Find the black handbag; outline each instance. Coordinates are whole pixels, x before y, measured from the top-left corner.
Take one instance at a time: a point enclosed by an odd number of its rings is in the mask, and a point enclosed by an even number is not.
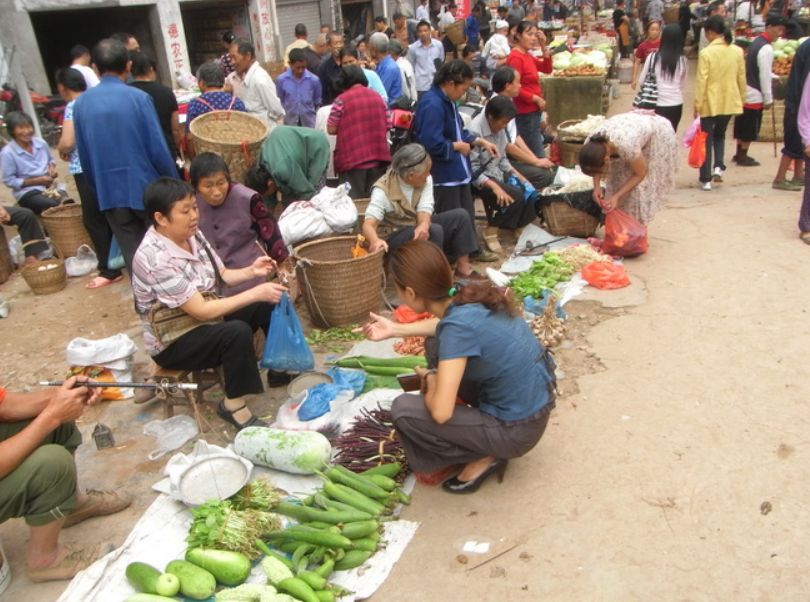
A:
[[[639,109],[653,110],[657,107],[658,98],[657,79],[655,75],[655,67],[657,59],[657,51],[653,56],[647,75],[640,89],[633,102],[633,107]]]

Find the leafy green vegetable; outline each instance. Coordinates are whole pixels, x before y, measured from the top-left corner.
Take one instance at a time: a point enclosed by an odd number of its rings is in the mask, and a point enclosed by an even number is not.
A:
[[[543,290],[553,290],[558,283],[568,281],[575,271],[574,267],[563,261],[555,252],[548,252],[543,255],[541,260],[534,262],[529,270],[516,276],[509,284],[518,299],[522,299],[528,295],[539,299],[542,295]]]
[[[356,325],[346,327],[335,327],[324,330],[313,329],[306,338],[308,345],[321,345],[336,342],[359,341],[365,338],[362,332],[353,334],[352,330],[359,327]]]
[[[244,486],[240,491],[230,498],[235,510],[246,510],[250,509],[270,511],[274,510],[281,500],[279,493],[272,484],[270,480],[265,478],[258,478]]]
[[[190,511],[193,518],[186,541],[190,548],[203,547],[240,552],[251,558],[256,558],[260,555],[255,546],[255,540],[279,528],[281,524],[278,515],[265,511],[252,509],[244,510],[236,510],[231,502],[212,500]]]

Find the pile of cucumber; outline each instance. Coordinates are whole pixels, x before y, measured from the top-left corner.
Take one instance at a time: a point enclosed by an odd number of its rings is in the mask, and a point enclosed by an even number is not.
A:
[[[394,479],[403,467],[398,462],[378,466],[358,474],[338,465],[328,467],[321,475],[324,480],[323,487],[300,503],[280,501],[273,511],[298,521],[284,529],[265,534],[255,545],[265,556],[260,563],[267,577],[267,585],[244,583],[251,571],[251,561],[240,552],[203,548],[188,549],[184,560],[171,561],[164,572],[142,562],[133,562],[126,569],[127,578],[138,592],[124,602],[178,602],[173,596],[179,594],[194,600],[205,600],[214,595],[218,583],[228,586],[215,594],[216,602],[333,602],[347,591],[328,581],[333,571],[349,570],[361,566],[384,544],[381,540],[382,525],[399,503],[410,504],[410,497],[399,489]]]

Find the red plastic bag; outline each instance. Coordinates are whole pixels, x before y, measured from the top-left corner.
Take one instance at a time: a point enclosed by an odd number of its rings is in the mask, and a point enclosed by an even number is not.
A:
[[[611,262],[594,262],[582,268],[581,273],[583,279],[587,281],[590,285],[603,290],[616,289],[624,287],[630,284],[630,280],[626,273],[624,267]]]
[[[693,140],[690,149],[688,157],[688,163],[690,167],[698,169],[702,166],[705,161],[706,155],[706,151],[707,133],[705,132],[698,126]]]
[[[647,230],[645,226],[632,217],[618,209],[614,209],[606,214],[605,221],[605,235],[600,249],[603,254],[631,257],[645,253],[648,247],[647,238]]]

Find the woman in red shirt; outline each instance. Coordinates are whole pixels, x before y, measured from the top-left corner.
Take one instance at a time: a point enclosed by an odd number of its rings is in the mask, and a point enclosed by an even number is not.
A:
[[[635,52],[635,58],[631,83],[632,89],[636,90],[638,85],[637,78],[640,73],[648,55],[659,50],[661,42],[661,23],[658,21],[650,21],[647,27],[646,39],[639,45]]]
[[[514,38],[514,48],[506,60],[506,64],[512,67],[520,73],[521,88],[518,95],[514,100],[517,110],[516,124],[518,132],[533,153],[539,158],[544,158],[543,135],[540,126],[546,103],[542,96],[538,72],[551,73],[552,69],[552,60],[547,56],[538,59],[529,52],[535,47],[537,35],[537,28],[535,23],[531,21],[523,21],[517,27]]]

